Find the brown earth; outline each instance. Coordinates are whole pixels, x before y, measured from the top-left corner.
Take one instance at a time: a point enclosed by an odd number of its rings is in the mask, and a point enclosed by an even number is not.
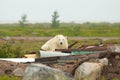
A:
[[[110,80],[114,78],[120,79],[120,59],[109,59],[109,65],[108,66],[104,66],[104,67],[102,71],[102,76],[103,76],[108,80]]]
[[[108,80],[112,80],[114,78],[120,79],[120,53],[105,53],[107,54],[102,54],[101,57],[106,56],[107,57],[109,61],[109,65],[108,66],[104,66],[103,70],[102,71],[102,76],[103,76]]]
[[[28,40],[32,41],[39,40],[48,40],[53,37],[3,37],[5,38],[0,38],[0,40]],[[68,39],[73,40],[77,40],[88,39],[86,40],[91,39],[100,39],[104,41],[106,40],[115,39],[120,39],[120,37],[68,37]]]
[[[22,68],[25,72],[26,66],[29,64],[18,63],[7,61],[0,60],[0,77],[1,75],[5,75],[5,74],[9,76],[10,76],[14,75],[12,73],[15,69],[20,68]]]

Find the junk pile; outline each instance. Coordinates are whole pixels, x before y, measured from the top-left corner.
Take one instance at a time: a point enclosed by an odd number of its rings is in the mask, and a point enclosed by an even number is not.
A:
[[[83,46],[85,45],[79,46],[79,42],[77,41],[73,43],[68,46],[68,49],[55,49],[55,51],[46,51],[40,50],[40,57],[47,57],[60,56],[64,56],[73,55],[86,54],[92,54],[90,53],[94,54],[92,53],[98,53],[105,52],[112,49],[108,49],[108,47],[103,45],[104,44],[102,44],[95,46]]]
[[[108,80],[113,78],[118,79],[120,79],[120,67],[119,69],[120,63],[120,55],[119,51],[117,52],[115,47],[113,46],[109,46],[101,44],[96,46],[82,46],[75,49],[72,47],[78,42],[75,42],[69,46],[69,49],[56,49],[55,52],[40,51],[41,55],[41,58],[35,59],[35,62],[38,63],[40,63],[39,62],[48,66],[54,68],[58,69],[67,73],[69,73],[70,76],[74,76],[74,80],[99,80],[103,78],[104,78]],[[112,72],[111,70],[113,67],[114,71]],[[114,60],[118,61],[117,62],[116,64]],[[48,54],[51,53],[51,55]],[[111,69],[108,68],[111,67]],[[113,76],[108,76],[111,75]],[[112,61],[111,59],[112,57]],[[112,63],[113,62],[115,63]],[[107,70],[109,71],[106,71]],[[105,71],[107,72],[104,72]]]
[[[23,69],[26,71],[21,71],[22,73],[22,80],[59,80],[99,80],[103,79],[109,80],[114,79],[119,80],[120,78],[120,53],[119,51],[117,52],[115,47],[112,51],[110,45],[109,47],[105,45],[102,44],[97,46],[81,46],[77,48],[73,48],[77,42],[76,42],[72,44],[71,44],[68,49],[57,49],[53,52],[43,51],[40,50],[40,54],[41,56],[40,58],[36,58],[31,62],[25,62],[24,64],[27,65],[26,68]],[[15,69],[11,68],[13,70],[10,70],[9,75],[10,73],[12,74],[16,72],[16,70]],[[14,66],[13,64],[11,65],[12,64],[6,66],[9,67]],[[119,49],[117,47],[117,49],[118,51]],[[52,55],[47,55],[50,54]],[[17,70],[21,70],[19,69],[18,69]],[[23,63],[21,64],[23,65]],[[19,67],[20,69],[20,66]]]

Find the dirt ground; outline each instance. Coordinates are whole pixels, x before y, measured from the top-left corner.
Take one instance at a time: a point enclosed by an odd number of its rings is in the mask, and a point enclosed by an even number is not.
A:
[[[102,76],[103,76],[108,80],[110,80],[114,78],[120,79],[120,59],[109,59],[109,65],[108,66],[104,66],[104,67],[102,71]]]
[[[106,53],[106,54],[101,56],[101,57],[106,56],[107,57],[109,61],[109,65],[108,66],[104,66],[103,70],[102,71],[102,76],[103,76],[108,80],[112,80],[114,78],[120,79],[120,53]]]
[[[28,40],[32,41],[39,40],[48,40],[53,37],[3,37],[5,38],[0,38],[0,40]],[[106,40],[115,39],[120,39],[120,37],[68,37],[68,39],[73,40],[79,40],[88,39],[86,40],[91,39],[100,39],[104,41]]]
[[[107,80],[112,80],[114,78],[120,79],[120,53],[116,53],[112,52],[113,53],[108,53],[100,54],[100,58],[107,57],[109,60],[109,65],[108,66],[104,66],[104,67],[101,73],[103,77],[104,76],[106,79]],[[6,61],[0,61],[0,76],[5,74],[9,76],[10,76],[14,75],[12,73],[15,69],[19,67],[20,68],[22,68],[24,70],[27,68],[25,67],[31,63],[25,63],[27,64],[23,63],[17,63]]]
[[[5,75],[12,76],[14,74],[12,73],[15,69],[19,68],[23,68],[21,69],[25,70],[28,64],[18,63],[13,62],[5,61],[0,60],[0,76]]]

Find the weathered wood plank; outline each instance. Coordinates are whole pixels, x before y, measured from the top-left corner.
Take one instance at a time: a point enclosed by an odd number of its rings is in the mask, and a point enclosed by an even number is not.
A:
[[[107,47],[102,47],[97,46],[90,48],[78,49],[55,49],[55,51],[59,51],[67,53],[71,53],[73,51],[107,51]]]
[[[69,45],[68,47],[69,49],[73,46],[79,42],[77,41],[75,41],[75,42]]]

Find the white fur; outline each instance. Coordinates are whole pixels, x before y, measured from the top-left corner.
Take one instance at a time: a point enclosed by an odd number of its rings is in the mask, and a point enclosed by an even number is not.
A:
[[[62,35],[56,35],[55,37],[47,41],[41,48],[42,49],[46,51],[55,51],[55,49],[68,49],[68,44],[67,37],[65,37]]]

